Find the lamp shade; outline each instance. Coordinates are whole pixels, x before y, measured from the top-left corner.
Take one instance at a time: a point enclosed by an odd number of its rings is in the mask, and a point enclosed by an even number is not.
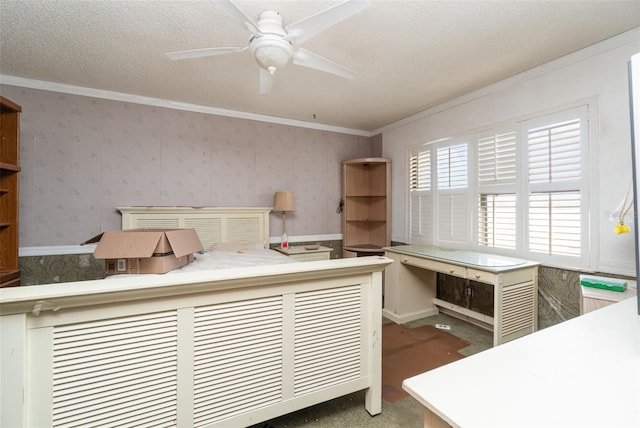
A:
[[[295,201],[293,192],[276,192],[275,194],[273,211],[295,211]]]

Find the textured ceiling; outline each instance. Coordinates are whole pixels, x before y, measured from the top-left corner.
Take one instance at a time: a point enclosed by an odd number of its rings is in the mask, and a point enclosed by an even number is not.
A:
[[[640,1],[409,1],[371,0],[371,7],[306,41],[303,47],[357,72],[358,76],[352,81],[292,64],[277,72],[271,95],[259,95],[259,68],[248,52],[179,61],[168,60],[164,52],[210,47],[246,46],[250,33],[230,20],[213,1],[69,1],[26,1],[0,0],[0,75],[10,76],[124,93],[311,122],[370,132],[417,112],[640,26]],[[236,0],[236,4],[256,21],[261,10],[269,9],[279,11],[287,25],[339,3],[335,1],[254,1]]]

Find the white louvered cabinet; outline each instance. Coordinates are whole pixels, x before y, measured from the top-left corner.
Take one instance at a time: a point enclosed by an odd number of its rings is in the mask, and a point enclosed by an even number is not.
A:
[[[258,290],[227,290],[223,293],[211,292],[84,308],[70,309],[27,316],[28,381],[26,390],[27,426],[78,427],[175,427],[225,427],[244,426],[367,387],[379,373],[372,359],[371,350],[378,339],[371,336],[375,321],[371,305],[381,304],[374,296],[381,291],[363,274],[348,279],[330,280],[323,285],[293,284],[286,287],[267,286]]]

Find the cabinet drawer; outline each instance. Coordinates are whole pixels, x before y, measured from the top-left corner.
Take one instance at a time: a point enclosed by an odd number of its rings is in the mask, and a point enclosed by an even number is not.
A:
[[[464,267],[446,263],[409,256],[404,255],[400,255],[400,261],[404,264],[410,265],[429,270],[439,272],[458,277],[465,278],[466,276],[466,268]]]
[[[301,261],[312,261],[325,260],[329,260],[329,252],[317,252],[315,253],[306,253],[290,255],[291,258]]]
[[[493,284],[497,284],[498,276],[499,274],[478,270],[471,268],[467,268],[467,278],[470,280],[484,283]]]

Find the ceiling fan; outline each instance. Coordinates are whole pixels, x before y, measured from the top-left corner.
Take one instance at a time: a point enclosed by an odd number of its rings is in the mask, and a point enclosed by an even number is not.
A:
[[[368,0],[348,0],[284,27],[282,16],[276,11],[266,10],[261,12],[256,23],[249,17],[231,0],[216,0],[215,4],[219,7],[233,20],[251,33],[248,45],[243,47],[226,47],[197,49],[166,53],[171,60],[178,60],[228,54],[249,50],[260,67],[260,94],[270,94],[275,72],[285,66],[292,58],[294,64],[319,70],[352,80],[357,75],[353,71],[298,46],[313,36],[367,8],[370,4]]]

